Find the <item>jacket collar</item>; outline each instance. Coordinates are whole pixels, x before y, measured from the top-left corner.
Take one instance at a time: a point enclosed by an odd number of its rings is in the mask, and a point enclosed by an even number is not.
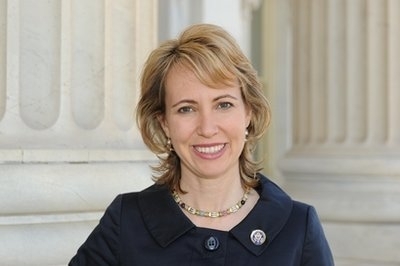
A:
[[[149,231],[161,246],[165,247],[193,228],[195,228],[195,226],[182,212],[174,200],[170,192],[166,186],[154,185],[139,193],[138,202],[140,210],[143,216],[144,221]]]
[[[262,254],[263,252],[279,233],[286,223],[289,218],[293,204],[291,198],[275,184],[262,175],[257,175],[260,179],[260,184],[256,189],[260,196],[258,202],[250,212],[247,217],[230,231],[233,236],[245,247],[256,256]],[[251,240],[250,235],[252,231],[257,229],[263,231],[266,235],[266,241],[261,245],[255,245]]]
[[[245,219],[232,229],[230,232],[240,243],[256,256],[260,255],[274,239],[283,227],[289,218],[292,207],[292,199],[276,185],[265,177],[259,174],[260,184],[256,189],[260,195],[260,199]],[[154,185],[139,193],[139,207],[143,216],[144,221],[149,231],[159,244],[164,248],[190,230],[196,227],[182,212],[172,197],[170,191],[164,186]],[[251,232],[257,229],[262,230],[266,235],[267,239],[263,244],[258,246],[252,243],[250,237]]]

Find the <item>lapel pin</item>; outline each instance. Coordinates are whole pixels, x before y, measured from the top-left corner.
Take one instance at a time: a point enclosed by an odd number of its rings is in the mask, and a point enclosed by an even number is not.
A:
[[[266,235],[263,230],[257,229],[251,232],[250,238],[253,243],[254,244],[258,246],[262,245],[266,240]]]

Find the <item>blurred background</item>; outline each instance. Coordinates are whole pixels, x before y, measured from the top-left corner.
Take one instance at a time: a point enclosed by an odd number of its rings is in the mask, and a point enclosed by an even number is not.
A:
[[[264,160],[264,173],[280,185],[294,198],[314,205],[319,213],[338,266],[400,266],[400,0],[158,0],[0,0],[0,265],[66,265],[97,222],[106,207],[117,194],[142,189],[151,184],[149,165],[157,160],[143,145],[133,118],[135,106],[138,99],[138,85],[141,68],[149,52],[162,41],[174,37],[190,24],[204,22],[218,24],[228,30],[237,40],[258,71],[273,109],[272,125],[257,150],[257,157]]]

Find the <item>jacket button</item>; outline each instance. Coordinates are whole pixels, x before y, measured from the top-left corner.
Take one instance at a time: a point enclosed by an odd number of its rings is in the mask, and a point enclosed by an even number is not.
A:
[[[218,238],[214,237],[215,236],[210,236],[210,237],[206,239],[204,245],[207,250],[212,251],[217,250],[219,247],[219,242]]]

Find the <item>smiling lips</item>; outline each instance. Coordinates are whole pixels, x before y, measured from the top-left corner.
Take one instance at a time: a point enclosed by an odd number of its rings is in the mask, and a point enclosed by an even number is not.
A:
[[[205,154],[212,154],[220,152],[225,146],[225,144],[218,144],[220,145],[210,146],[194,146],[194,149],[198,152]]]

